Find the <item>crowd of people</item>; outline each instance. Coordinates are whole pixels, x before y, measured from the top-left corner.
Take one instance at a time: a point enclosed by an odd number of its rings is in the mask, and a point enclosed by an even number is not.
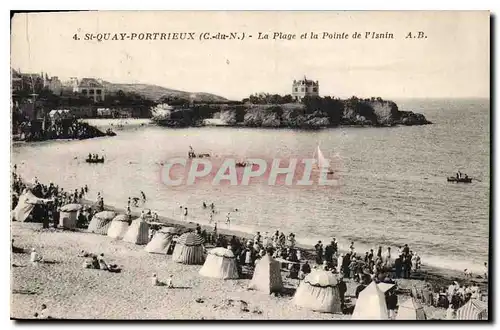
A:
[[[15,164],[12,174],[12,201],[11,209],[14,210],[19,202],[19,198],[24,194],[30,192],[36,197],[47,201],[35,205],[30,215],[33,219],[42,222],[43,228],[49,228],[50,221],[56,229],[59,222],[59,211],[61,206],[73,203],[80,203],[89,190],[87,185],[73,191],[65,191],[64,188],[55,185],[51,182],[47,185],[40,182],[36,176],[30,184],[26,183],[16,171],[17,168]],[[97,206],[93,211],[91,207],[83,207],[78,217],[78,225],[83,226],[88,223],[92,216],[97,212],[104,210],[104,200],[99,194]]]
[[[399,251],[394,257],[389,246],[384,254],[380,245],[376,253],[371,249],[363,254],[359,254],[355,251],[354,242],[351,242],[348,252],[342,255],[339,251],[337,239],[335,237],[325,248],[320,240],[315,246],[316,258],[316,263],[325,267],[343,274],[343,278],[350,278],[362,283],[364,276],[368,276],[375,278],[391,273],[391,277],[396,278],[409,278],[412,271],[417,271],[421,265],[421,260],[417,253],[413,253],[410,249],[407,244],[399,247]]]
[[[480,288],[475,281],[471,281],[469,285],[459,284],[456,280],[447,287],[438,287],[434,288],[427,282],[420,293],[414,293],[414,295],[420,296],[423,302],[431,306],[448,309],[446,319],[455,319],[457,310],[465,304],[471,299],[481,299],[482,295]]]

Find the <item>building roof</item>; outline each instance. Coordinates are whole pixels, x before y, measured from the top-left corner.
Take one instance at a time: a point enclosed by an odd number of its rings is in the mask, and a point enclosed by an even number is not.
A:
[[[78,85],[80,87],[88,87],[99,88],[103,88],[103,84],[98,81],[97,79],[93,78],[82,78]]]
[[[304,85],[315,85],[317,84],[317,80],[316,82],[312,80],[307,79],[305,75],[304,78],[299,80],[294,81],[294,83]]]

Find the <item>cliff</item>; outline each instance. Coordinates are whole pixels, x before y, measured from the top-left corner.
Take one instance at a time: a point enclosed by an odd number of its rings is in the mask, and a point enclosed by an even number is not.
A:
[[[180,127],[201,125],[205,119],[217,119],[217,125],[279,128],[283,127],[309,129],[316,129],[341,125],[368,126],[425,125],[430,123],[423,115],[407,111],[400,111],[396,103],[379,99],[362,99],[352,98],[345,100],[327,98],[306,99],[299,103],[273,104],[255,104],[251,103],[239,104],[213,104],[197,105],[175,111],[176,116],[165,120],[157,120],[159,124],[165,126]]]

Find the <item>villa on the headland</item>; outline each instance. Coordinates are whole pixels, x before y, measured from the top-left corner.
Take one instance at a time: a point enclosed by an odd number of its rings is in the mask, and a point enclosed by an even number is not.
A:
[[[93,78],[83,78],[79,80],[75,77],[71,77],[71,83],[73,88],[73,92],[92,99],[96,102],[104,101],[105,97],[105,89],[102,80]]]
[[[293,98],[297,101],[299,101],[306,96],[319,96],[319,83],[318,81],[308,80],[304,75],[304,78],[300,80],[295,80],[293,81],[292,90],[292,94]]]

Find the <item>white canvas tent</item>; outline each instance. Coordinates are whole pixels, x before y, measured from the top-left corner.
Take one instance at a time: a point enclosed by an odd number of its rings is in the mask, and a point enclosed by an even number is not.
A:
[[[174,227],[165,227],[157,231],[150,242],[146,245],[145,250],[150,253],[166,254],[170,246],[173,241],[173,238],[177,231]]]
[[[89,222],[88,231],[90,232],[99,234],[103,235],[107,235],[107,233],[112,221],[116,215],[115,212],[109,211],[103,211],[94,215],[90,223]]]
[[[283,290],[283,285],[281,275],[281,266],[279,262],[275,260],[268,254],[267,254],[257,261],[254,273],[251,281],[249,285],[249,289],[258,290],[269,294],[275,292],[279,292]]]
[[[389,320],[388,313],[384,293],[380,290],[378,286],[373,280],[367,287],[360,292],[351,319],[356,320]]]
[[[342,313],[341,302],[337,279],[333,273],[322,270],[315,270],[307,275],[298,287],[293,300],[296,305],[302,307],[318,312],[335,313]]]
[[[59,222],[59,226],[68,229],[72,229],[76,228],[78,213],[81,209],[83,205],[77,204],[68,204],[61,207],[60,210]]]
[[[200,269],[199,274],[203,276],[224,279],[235,279],[239,278],[235,256],[231,250],[222,247],[218,247],[213,249],[209,251],[203,267]]]
[[[127,231],[123,237],[123,241],[128,242],[139,245],[143,245],[149,243],[149,224],[140,217],[132,222]]]
[[[43,204],[52,201],[52,199],[45,199],[36,197],[31,191],[25,189],[19,198],[18,203],[16,207],[12,212],[12,216],[14,220],[22,222],[26,221],[33,210],[36,204]]]
[[[49,117],[52,119],[65,119],[70,117],[71,115],[70,110],[51,110],[49,113]]]
[[[129,228],[129,219],[128,215],[120,214],[113,218],[113,219],[109,228],[108,229],[107,236],[108,236],[115,239],[122,239],[128,230]]]
[[[415,300],[415,298],[411,297],[401,304],[399,306],[396,318],[396,320],[426,320],[426,315],[424,310],[421,304]]]

